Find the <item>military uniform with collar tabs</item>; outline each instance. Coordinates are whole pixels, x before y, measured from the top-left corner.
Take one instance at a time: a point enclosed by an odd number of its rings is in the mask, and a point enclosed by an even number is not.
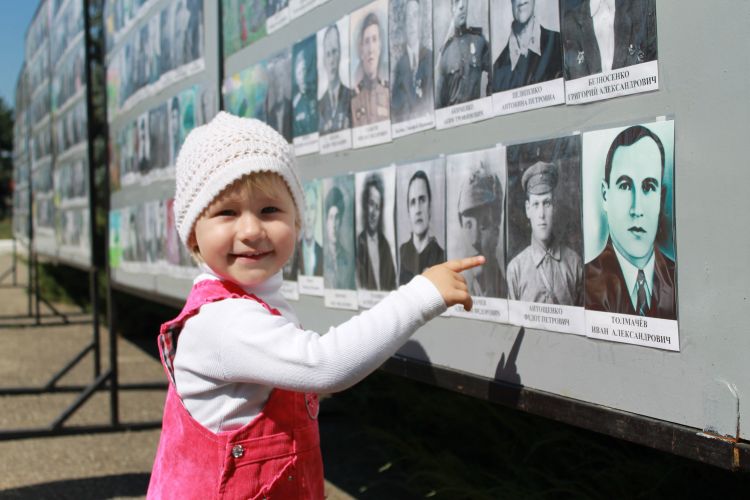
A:
[[[564,245],[553,234],[551,242],[547,247],[532,236],[530,244],[510,261],[507,272],[509,299],[530,302],[578,306],[583,306],[583,267],[582,260],[576,252]],[[523,174],[521,183],[526,194],[542,195],[554,191],[558,181],[558,169],[555,164],[539,161],[527,169]]]
[[[481,97],[481,81],[483,72],[489,74],[491,65],[490,48],[488,43],[479,27],[465,27],[456,29],[452,35],[448,38],[441,49],[438,70],[438,82],[436,101],[436,107],[441,108],[474,100]]]
[[[356,93],[351,99],[353,127],[355,127],[377,123],[383,121],[390,120],[390,94],[387,83],[379,79],[371,80],[365,78],[357,85]]]

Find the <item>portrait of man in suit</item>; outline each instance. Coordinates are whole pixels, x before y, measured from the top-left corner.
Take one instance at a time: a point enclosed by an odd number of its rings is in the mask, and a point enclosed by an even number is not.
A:
[[[664,146],[658,135],[645,126],[638,125],[627,128],[617,135],[608,150],[601,187],[602,206],[609,226],[609,238],[602,252],[585,266],[585,307],[592,310],[675,320],[676,316],[675,262],[661,251],[656,242],[666,195],[664,184],[665,154]]]
[[[317,89],[315,34],[294,45],[294,79],[292,88],[293,128],[293,136],[298,137],[317,132],[318,123],[316,94]],[[269,86],[275,86],[276,82],[271,81]]]
[[[537,14],[537,0],[511,0],[512,19],[508,41],[493,65],[492,88],[495,93],[547,81],[562,77],[562,62],[560,33],[543,26]],[[557,14],[558,6],[556,1],[552,6]]]
[[[421,28],[422,14],[419,0],[407,0],[404,9],[404,25],[405,41],[401,55],[396,63],[391,90],[391,111],[392,121],[396,123],[421,116],[432,111],[434,106],[433,93],[433,54],[431,48],[425,47],[422,43]]]
[[[327,79],[327,89],[318,103],[319,117],[319,133],[323,135],[351,128],[351,89],[345,86],[341,80],[340,65],[342,55],[340,34],[337,24],[334,23],[327,27],[323,36],[322,57]]]
[[[268,89],[264,103],[264,114],[266,118],[266,123],[280,133],[288,142],[292,142],[292,129],[291,74],[291,51],[287,50],[267,60],[267,71],[269,82]]]
[[[655,60],[657,56],[656,0],[566,0],[564,7],[562,35],[564,52],[564,68],[566,80],[571,80],[595,74]]]
[[[357,261],[357,277],[360,288],[370,290],[393,290],[396,286],[396,276],[391,247],[384,233],[383,224],[383,216],[385,209],[385,192],[383,178],[379,172],[371,172],[365,179],[361,197],[360,212],[363,229],[357,237],[356,257]]]
[[[316,226],[320,217],[319,184],[315,182],[305,183],[304,189],[305,200],[304,224],[302,230],[302,236],[297,254],[299,261],[297,266],[299,274],[310,276],[323,276],[323,251],[322,247],[315,237]]]

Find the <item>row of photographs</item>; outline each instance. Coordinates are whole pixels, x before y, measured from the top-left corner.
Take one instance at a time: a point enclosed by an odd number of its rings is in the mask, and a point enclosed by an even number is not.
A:
[[[269,34],[281,28],[294,19],[303,15],[312,9],[327,2],[329,0],[222,0],[222,36],[224,59]]]
[[[27,60],[25,68],[27,72],[29,80],[29,85],[32,92],[41,87],[48,79],[50,71],[50,61],[49,52],[43,51],[31,60]]]
[[[305,216],[297,250],[284,271],[284,294],[293,300],[299,293],[324,296],[326,307],[353,309],[372,306],[390,291],[428,267],[448,259],[480,254],[488,259],[484,265],[464,275],[475,302],[471,313],[459,306],[450,311],[450,315],[511,324],[679,351],[674,223],[674,121],[663,119],[655,122],[605,129],[451,155],[347,175],[305,182]],[[176,235],[170,200],[112,211],[110,241],[119,243],[118,263],[132,272],[163,272],[162,262],[176,267],[190,262]]]
[[[204,62],[204,13],[202,0],[179,0],[168,4],[138,28],[126,33],[122,44],[113,52],[108,55],[107,68],[107,88],[108,110],[110,117],[129,109],[142,99],[154,94],[182,78],[202,69]]]
[[[86,83],[85,66],[85,40],[81,36],[65,55],[53,73],[52,82],[52,111],[55,112],[66,106],[66,104],[74,98],[80,96],[84,91]]]
[[[656,13],[655,0],[626,0],[615,2],[591,2],[587,0],[451,0],[376,0],[301,40],[268,59],[227,77],[222,86],[227,110],[235,114],[263,119],[295,144],[296,154],[324,153],[384,143],[398,137],[435,127],[439,129],[468,124],[495,116],[562,104],[576,104],[658,89]]]
[[[196,126],[204,124],[216,114],[216,95],[214,89],[196,85],[180,92],[159,105],[139,115],[136,120],[125,124],[114,132],[110,142],[112,145],[110,157],[110,185],[113,192],[130,185],[145,185],[157,180],[173,178],[177,154],[187,134]]]
[[[83,0],[64,0],[64,5],[58,5],[56,11],[53,5],[53,16],[49,32],[52,40],[51,47],[51,58],[57,66],[61,64],[61,57],[72,42],[77,39],[84,30],[84,5]],[[58,1],[53,3],[61,3]]]

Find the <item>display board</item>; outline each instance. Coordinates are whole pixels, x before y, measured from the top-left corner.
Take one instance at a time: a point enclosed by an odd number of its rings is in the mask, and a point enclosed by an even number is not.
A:
[[[466,277],[476,304],[472,313],[455,308],[419,331],[399,353],[399,359],[471,380],[505,382],[582,407],[589,405],[641,419],[748,440],[750,431],[738,425],[749,410],[739,401],[750,385],[742,355],[750,343],[739,324],[747,292],[740,251],[748,246],[748,234],[728,228],[723,215],[749,208],[739,189],[746,174],[740,146],[750,105],[738,98],[745,69],[727,71],[722,61],[743,58],[734,38],[750,6],[696,3],[687,9],[678,1],[634,0],[612,3],[575,0],[526,2],[421,0],[355,1],[332,0],[281,26],[241,24],[255,3],[222,2],[222,21],[205,9],[203,65],[186,61],[173,81],[126,64],[148,64],[136,58],[134,33],[151,30],[161,2],[148,2],[121,24],[108,60],[113,187],[110,243],[117,284],[178,303],[187,293],[194,270],[178,242],[171,217],[169,168],[162,168],[185,135],[184,109],[202,101],[193,87],[218,76],[208,68],[220,36],[211,30],[224,26],[222,101],[229,112],[266,121],[293,142],[312,213],[298,253],[307,260],[285,271],[285,288],[305,326],[322,332],[433,262],[481,252],[489,263]],[[716,35],[723,57],[692,36],[718,13],[730,26]],[[160,127],[170,132],[169,148],[145,132],[150,122],[165,123],[158,108],[170,98],[180,112]],[[609,22],[625,14],[631,30],[621,33],[622,23]],[[728,170],[727,175],[710,174],[705,166]],[[206,111],[189,116],[201,124]]]
[[[86,39],[84,27],[84,0],[41,1],[28,30],[25,42],[25,61],[23,77],[19,79],[16,97],[16,190],[14,201],[14,211],[18,220],[14,235],[23,238],[23,220],[30,195],[34,248],[38,254],[85,268],[91,264],[91,210],[89,194],[88,108],[86,78]]]
[[[219,22],[217,2],[198,0],[130,2],[119,0],[105,3],[107,103],[110,153],[109,157],[110,199],[109,228],[109,260],[114,282],[166,295],[180,296],[195,270],[193,262],[177,238],[172,209],[174,190],[174,163],[183,140],[190,130],[212,118],[218,108],[218,64]]]
[[[24,65],[18,75],[15,91],[14,124],[13,134],[14,139],[13,148],[13,195],[12,208],[13,212],[12,233],[15,239],[25,245],[29,244],[31,227],[30,180],[30,166],[31,160],[29,148],[29,133],[28,124],[29,102],[28,74]]]
[[[63,0],[52,2],[50,17],[51,90],[54,154],[53,187],[55,211],[56,257],[61,260],[85,266],[91,265],[91,223],[92,211],[89,194],[89,134],[88,127],[89,113],[87,97],[86,64],[86,36],[84,26],[84,0]]]
[[[56,213],[54,200],[53,167],[54,156],[51,99],[50,43],[49,32],[52,1],[42,0],[27,31],[26,42],[26,65],[29,76],[28,80],[30,89],[29,120],[31,155],[32,212],[34,247],[38,253],[54,256],[56,248],[55,227]]]

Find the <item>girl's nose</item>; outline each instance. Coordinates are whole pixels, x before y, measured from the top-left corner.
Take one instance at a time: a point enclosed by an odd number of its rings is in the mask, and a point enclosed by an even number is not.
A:
[[[264,231],[262,223],[254,214],[245,211],[238,220],[238,234],[241,239],[254,240],[263,236]]]

